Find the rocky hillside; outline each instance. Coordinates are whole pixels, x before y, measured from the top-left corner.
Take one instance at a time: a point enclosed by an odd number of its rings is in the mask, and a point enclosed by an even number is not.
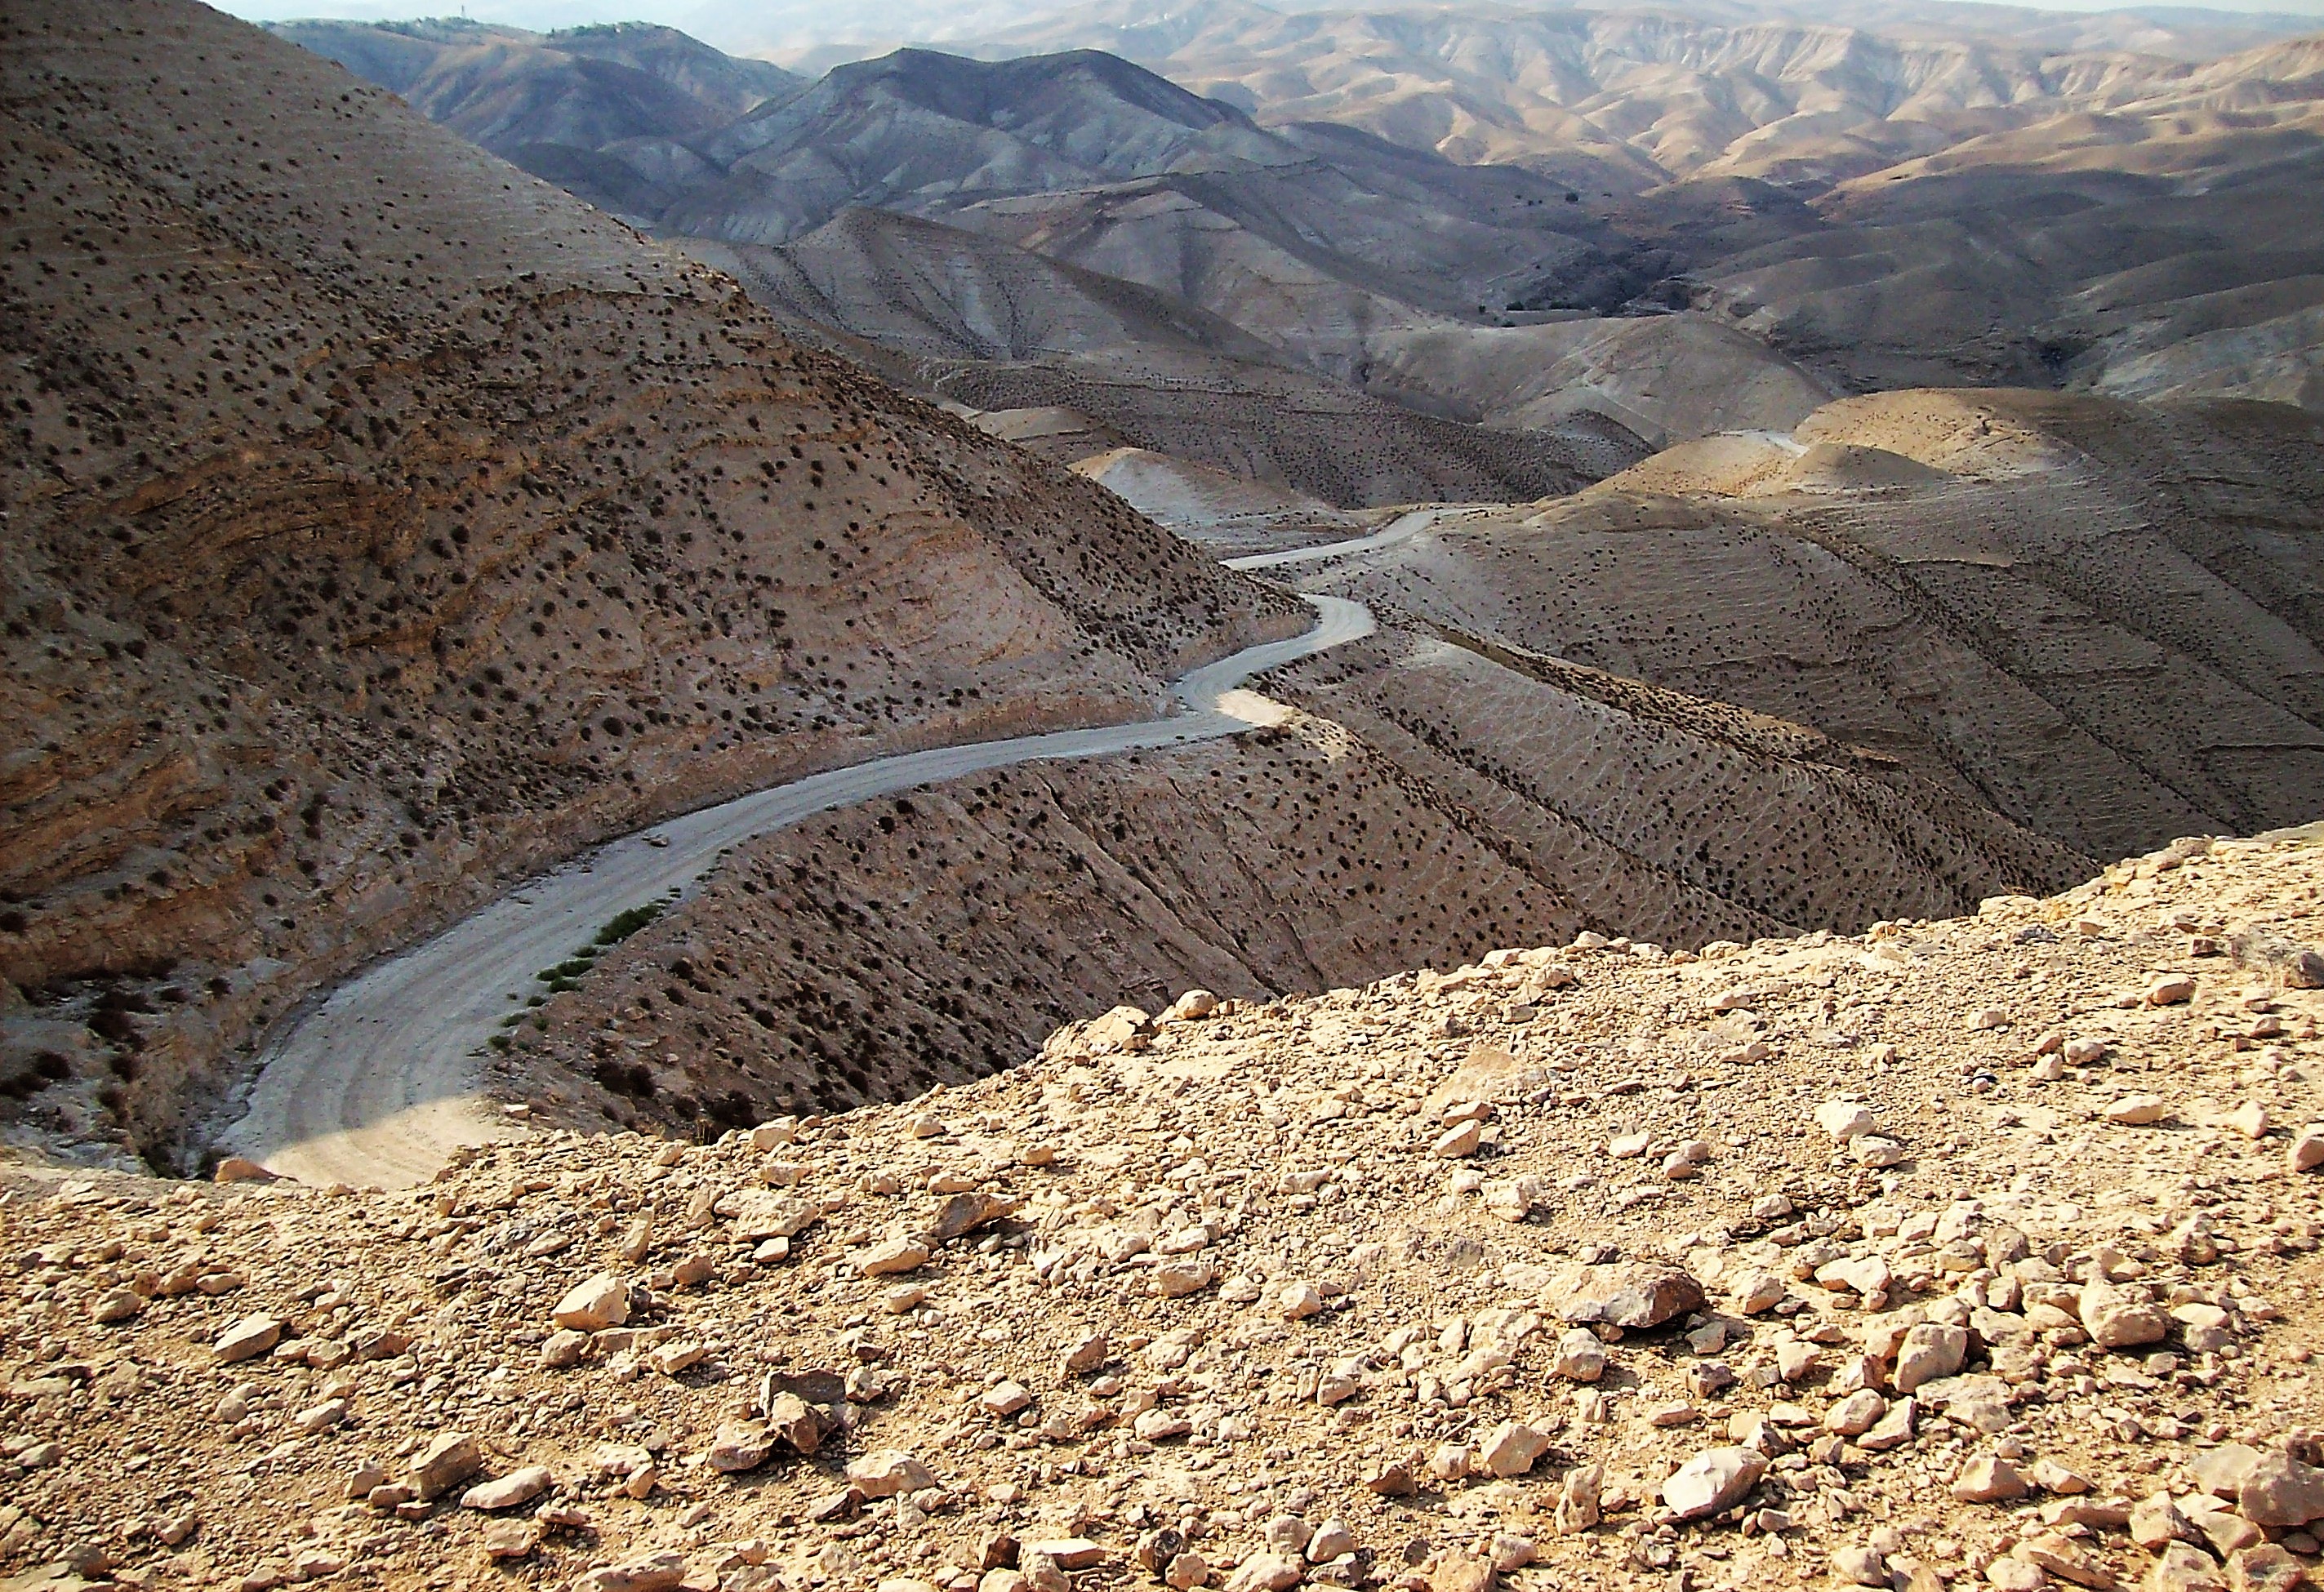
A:
[[[2318,1574],[2324,1136],[2316,1087],[2324,859],[2313,835],[2174,845],[2052,899],[1996,899],[1973,917],[1680,952],[1595,935],[1292,1001],[1222,1003],[1197,991],[1063,1027],[1025,1068],[898,1106],[777,1119],[699,1146],[549,1132],[475,1156],[407,1193],[12,1173],[5,1215],[22,1283],[0,1318],[8,1414],[0,1556],[48,1586],[446,1584],[498,1573],[595,1592],[880,1586],[892,1592],[1377,1586],[1430,1592],[1598,1585],[2292,1588]]]
[[[1792,723],[1399,626],[1278,677],[1270,688],[1307,708],[1279,729],[1231,746],[963,780],[833,815],[742,848],[699,891],[511,1017],[493,1064],[501,1086],[540,1105],[546,1118],[594,1129],[645,1123],[702,1133],[770,1101],[801,1111],[901,1097],[1011,1066],[1072,1012],[1125,997],[1150,1002],[1191,983],[1246,999],[1361,983],[1416,962],[1457,962],[1513,940],[1623,931],[1683,945],[1960,910],[1993,890],[2054,888],[2087,872],[2087,860],[1948,792]]]
[[[2314,556],[2324,537],[2319,422],[2289,406],[2218,403],[2152,406],[2030,392],[1887,393],[1827,405],[1790,435],[1717,437],[1667,451],[1584,492],[1523,511],[1490,510],[1443,521],[1429,534],[1312,579],[1325,588],[1493,642],[1807,725],[2087,855],[2117,855],[2190,830],[2245,832],[2310,819],[2324,765],[2324,631]]]
[[[7,131],[0,306],[14,351],[0,378],[12,445],[0,463],[0,1089],[60,1127],[161,1154],[259,1031],[311,989],[601,836],[790,774],[931,741],[1149,713],[1157,683],[1191,663],[1307,623],[1304,606],[1224,572],[1097,489],[787,340],[735,286],[460,141],[322,60],[200,7],[153,0],[106,11],[38,3],[0,17],[0,118]]]
[[[1005,1067],[1078,1005],[1195,985],[1245,998],[1362,982],[1411,962],[1467,961],[1499,943],[1599,931],[1683,946],[1961,913],[1988,895],[2061,889],[2109,855],[2192,829],[2251,830],[2311,818],[2323,746],[2311,548],[2322,533],[2310,419],[2278,406],[2149,407],[2034,394],[1909,392],[1830,404],[1789,437],[1727,437],[1668,450],[1582,493],[1520,510],[1471,506],[1351,557],[1272,572],[1374,606],[1379,633],[1277,673],[1264,687],[1300,712],[1279,733],[1232,748],[963,782],[816,823],[744,849],[718,877],[507,1033],[503,1076],[576,1125],[710,1123],[770,1102],[829,1109]],[[1295,502],[1276,520],[1313,521]]]

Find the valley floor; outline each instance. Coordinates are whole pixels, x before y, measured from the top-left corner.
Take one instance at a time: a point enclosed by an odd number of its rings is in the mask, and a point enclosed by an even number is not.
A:
[[[224,1144],[279,1173],[316,1181],[401,1184],[425,1180],[452,1150],[503,1136],[504,1127],[480,1109],[477,1060],[495,1035],[528,1014],[513,1003],[538,989],[535,973],[597,951],[591,937],[626,914],[659,909],[740,845],[834,808],[1032,761],[1090,758],[1215,739],[1281,721],[1288,711],[1240,687],[1250,675],[1362,638],[1373,628],[1368,609],[1342,598],[1312,598],[1317,622],[1304,634],[1242,649],[1186,674],[1171,691],[1181,712],[1171,717],[941,746],[822,771],[698,810],[617,841],[553,873],[529,880],[427,943],[386,960],[332,992],[267,1050]],[[1332,547],[1303,551],[1302,558],[1331,557]]]

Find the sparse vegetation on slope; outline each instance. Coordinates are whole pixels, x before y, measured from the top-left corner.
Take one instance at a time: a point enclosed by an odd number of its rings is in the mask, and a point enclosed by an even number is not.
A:
[[[0,23],[0,111],[7,137],[0,301],[22,354],[0,376],[12,440],[0,485],[6,519],[0,948],[8,1066],[49,1127],[161,1155],[263,1029],[312,988],[597,838],[785,775],[918,743],[1145,713],[1156,682],[1191,662],[1305,623],[1303,606],[1228,575],[1098,491],[785,339],[734,287],[475,150],[323,60],[197,7],[14,7]],[[50,1090],[59,1056],[75,1084]]]

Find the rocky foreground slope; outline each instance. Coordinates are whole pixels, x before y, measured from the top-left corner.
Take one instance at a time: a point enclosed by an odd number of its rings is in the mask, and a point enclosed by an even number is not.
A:
[[[2324,1152],[2316,1082],[2324,854],[2313,832],[2254,842],[2183,842],[2050,900],[1996,899],[1975,917],[1683,952],[1595,937],[1277,1004],[1179,1000],[1065,1027],[1025,1067],[902,1105],[772,1122],[703,1146],[549,1132],[447,1168],[432,1186],[399,1193],[16,1173],[0,1210],[20,1282],[0,1318],[5,1562],[47,1586],[537,1585],[603,1592],[823,1586],[998,1592],[1126,1586],[1393,1586],[1416,1592],[1639,1584],[2291,1588],[2317,1572],[2324,1395],[2315,1380]]]

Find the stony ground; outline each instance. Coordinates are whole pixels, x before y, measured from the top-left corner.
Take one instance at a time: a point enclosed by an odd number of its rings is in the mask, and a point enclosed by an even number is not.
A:
[[[1063,1030],[1025,1067],[907,1104],[767,1125],[706,1146],[549,1133],[393,1195],[252,1182],[225,1187],[17,1171],[0,1207],[17,1286],[0,1325],[0,1566],[28,1586],[535,1585],[605,1592],[820,1587],[1002,1592],[1141,1585],[1486,1587],[1882,1585],[2289,1587],[2316,1574],[2324,1399],[2314,1380],[2324,1149],[2316,1088],[2324,851],[2310,837],[2176,846],[2052,900],[2003,899],[1973,918],[1684,952],[1595,939],[1297,1000],[1111,1015]]]

